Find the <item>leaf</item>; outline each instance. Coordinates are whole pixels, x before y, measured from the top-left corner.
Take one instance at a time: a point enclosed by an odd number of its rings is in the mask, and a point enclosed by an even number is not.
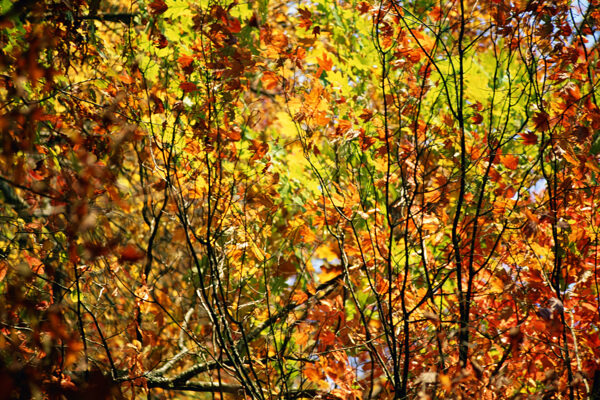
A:
[[[235,126],[230,129],[226,131],[225,130],[225,134],[226,138],[232,141],[237,141],[241,140],[242,136],[242,132],[240,128],[236,126]]]
[[[165,112],[163,101],[154,94],[150,94],[151,98],[155,105],[153,110],[153,114],[161,114]]]
[[[321,266],[321,272],[319,275],[319,281],[322,283],[328,282],[341,276],[342,271],[341,266],[326,263]]]
[[[518,158],[517,156],[508,154],[510,155],[506,155],[500,156],[501,163],[507,168],[511,170],[516,170],[518,167]]]
[[[192,56],[183,54],[178,57],[177,61],[183,69],[184,68],[188,66],[192,63],[193,63],[194,59]]]
[[[477,113],[471,117],[472,124],[479,125],[483,121],[483,117],[481,114]]]
[[[321,57],[317,57],[319,67],[326,71],[331,71],[333,65],[333,61],[332,60],[328,58],[328,55],[325,51]]]
[[[373,116],[373,112],[367,109],[363,109],[360,115],[359,114],[359,118],[363,120],[363,122],[366,122],[370,121]]]
[[[7,274],[8,270],[8,263],[5,261],[0,261],[0,283],[3,281]]]
[[[270,71],[264,71],[261,80],[265,89],[268,90],[274,90],[277,86],[279,82],[278,81],[277,75]]]
[[[305,8],[300,8],[299,7],[298,12],[300,15],[300,20],[299,27],[306,29],[310,28],[312,24],[311,17],[312,17],[312,13],[308,10]]]
[[[36,274],[41,275],[45,273],[44,263],[38,258],[25,253],[23,256],[28,264],[30,269]]]
[[[547,131],[550,129],[549,120],[549,115],[545,112],[537,112],[533,118],[533,121],[535,125],[536,130],[541,131]]]
[[[573,134],[578,142],[581,143],[586,142],[587,138],[591,136],[591,132],[590,128],[582,125],[577,125],[573,130]]]
[[[303,304],[308,298],[308,296],[304,291],[296,290],[292,296],[291,300],[295,303],[298,304]]]
[[[150,8],[150,14],[155,16],[164,13],[168,8],[167,4],[162,0],[155,0],[147,6]]]
[[[227,23],[228,30],[232,33],[239,33],[241,30],[241,24],[239,20],[235,18],[231,19],[228,19],[228,25]]]
[[[556,2],[503,0],[459,2],[332,2],[150,0],[131,7],[123,2],[73,1],[36,2],[0,0],[1,49],[0,76],[0,286],[2,310],[0,365],[0,385],[9,399],[30,392],[39,398],[141,397],[154,387],[164,399],[178,397],[176,389],[195,388],[216,399],[250,397],[309,397],[318,399],[475,398],[590,396],[598,355],[597,243],[600,136],[600,111],[596,104],[597,46],[591,41],[599,15],[595,2]],[[566,374],[569,364],[560,347],[569,346],[573,374]],[[465,52],[457,51],[459,35]]]
[[[537,144],[537,135],[533,132],[528,131],[527,133],[521,133],[519,134],[523,140],[523,144],[528,145],[533,145]]]
[[[253,152],[253,157],[252,155],[251,161],[255,161],[264,157],[268,151],[269,150],[269,146],[267,143],[261,142],[257,140],[252,140],[252,142],[249,148],[250,151]]]
[[[190,82],[183,82],[178,86],[185,92],[183,93],[188,93],[192,92],[197,91],[197,87],[194,83]]]
[[[146,254],[133,245],[129,244],[119,249],[120,261],[123,262],[136,262],[144,258]]]
[[[276,274],[278,276],[282,276],[286,278],[296,275],[297,271],[297,267],[300,261],[297,256],[293,255],[292,256],[280,262],[277,269]]]

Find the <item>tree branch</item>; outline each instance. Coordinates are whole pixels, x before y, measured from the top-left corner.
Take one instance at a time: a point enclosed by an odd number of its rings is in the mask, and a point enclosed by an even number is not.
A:
[[[80,16],[79,19],[84,20],[93,20],[105,22],[120,22],[126,24],[130,24],[133,20],[138,14],[136,13],[104,13],[106,14]]]
[[[169,390],[176,390],[196,392],[205,392],[212,393],[219,392],[235,394],[243,394],[245,390],[244,386],[232,384],[221,384],[210,382],[192,382],[184,384],[167,383],[148,379],[147,384],[149,388],[159,388]],[[337,399],[337,397],[322,391],[315,389],[297,389],[288,391],[286,396],[283,398],[288,399],[313,398],[319,396],[320,398],[332,400]]]
[[[201,373],[219,368],[224,365],[232,365],[230,361],[218,362],[214,361],[200,364],[196,364],[177,375],[171,378],[161,376],[165,371],[164,367],[154,371],[150,371],[144,375],[150,383],[171,386],[185,386],[188,380]],[[282,318],[286,316],[293,310],[305,303],[300,304],[292,302],[283,308],[250,332],[245,338],[248,343],[259,337],[262,332]],[[333,291],[341,281],[340,280],[341,274],[336,277],[318,286],[314,294],[310,296],[308,301],[315,298],[319,300],[323,298]],[[243,342],[239,341],[238,347],[241,349]],[[164,388],[164,386],[155,386]]]

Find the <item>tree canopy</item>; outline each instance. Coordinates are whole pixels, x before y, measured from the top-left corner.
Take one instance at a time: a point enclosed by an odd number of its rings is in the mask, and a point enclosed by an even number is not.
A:
[[[600,214],[600,110],[597,105],[599,0],[447,0],[313,0],[309,1],[165,0],[4,0],[0,2],[0,389],[0,398],[295,399],[358,400],[460,398],[571,399],[600,398]]]

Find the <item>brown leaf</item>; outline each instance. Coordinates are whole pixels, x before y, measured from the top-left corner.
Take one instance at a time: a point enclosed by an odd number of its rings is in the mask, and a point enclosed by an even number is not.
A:
[[[478,125],[483,121],[483,117],[481,114],[477,113],[471,117],[471,120],[473,124]]]
[[[424,318],[436,323],[440,321],[440,319],[438,315],[430,311],[425,311],[423,314]]]
[[[269,145],[267,143],[261,142],[257,140],[252,140],[252,143],[248,149],[254,153],[250,161],[254,161],[263,158],[266,154],[269,149]]]
[[[521,133],[519,134],[523,140],[523,144],[528,145],[533,145],[537,143],[537,136],[535,133],[528,131],[530,132],[525,133]]]
[[[308,299],[308,295],[303,291],[299,290],[296,290],[292,296],[291,301],[297,304],[302,304]]]
[[[280,276],[286,278],[288,278],[296,274],[297,272],[296,268],[300,261],[294,254],[291,257],[285,260],[281,261],[277,267],[276,276]]]
[[[123,248],[119,250],[120,256],[120,262],[135,262],[140,260],[145,257],[145,252],[143,252],[131,244],[128,244]]]
[[[545,112],[539,112],[533,117],[533,121],[535,125],[536,130],[541,131],[545,131],[549,130],[550,127],[549,122],[549,115]]]
[[[234,127],[225,132],[225,135],[229,140],[233,141],[237,141],[241,140],[242,136],[242,132],[240,128],[236,126],[234,126]]]
[[[197,90],[197,86],[193,83],[191,82],[183,82],[178,86],[185,92],[183,93],[187,93],[192,92]]]
[[[361,115],[360,113],[359,118],[363,120],[363,122],[368,122],[373,116],[373,112],[367,109],[363,109]]]
[[[159,114],[164,113],[165,110],[163,101],[154,94],[151,94],[150,96],[154,103],[153,115],[154,114]]]
[[[147,6],[150,8],[150,14],[155,16],[164,13],[168,8],[167,4],[162,0],[155,0]]]
[[[177,60],[183,71],[188,75],[192,73],[194,68],[193,63],[194,59],[192,56],[188,55],[181,55]]]
[[[585,142],[586,139],[591,135],[591,131],[590,128],[582,125],[577,125],[573,130],[573,135],[579,143]]]

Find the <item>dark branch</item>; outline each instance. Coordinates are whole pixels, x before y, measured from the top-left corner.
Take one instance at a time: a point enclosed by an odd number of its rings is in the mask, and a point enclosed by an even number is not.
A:
[[[244,386],[231,384],[221,384],[210,382],[192,382],[184,384],[179,384],[156,381],[152,379],[148,379],[147,384],[149,388],[159,388],[169,390],[176,390],[196,392],[207,392],[212,393],[219,392],[243,395],[245,391]],[[301,390],[291,390],[286,393],[285,399],[313,398],[318,396],[323,399],[333,400],[338,398],[325,392],[314,389],[303,389]]]
[[[80,16],[79,18],[82,20],[94,20],[106,22],[119,22],[127,24],[130,24],[133,20],[138,14],[136,13],[107,13],[105,14]]]
[[[231,361],[225,361],[221,363],[217,362],[212,362],[196,364],[172,378],[168,378],[161,376],[154,371],[150,371],[145,375],[149,382],[159,385],[165,385],[159,387],[166,388],[166,386],[186,386],[185,382],[201,373],[219,368],[224,365],[231,365]],[[259,337],[262,331],[288,315],[291,311],[305,303],[299,304],[291,302],[283,308],[250,332],[246,337],[248,343]],[[341,283],[341,275],[318,286],[314,294],[310,296],[308,301],[315,299],[319,300],[325,297],[329,294]],[[241,349],[243,341],[239,343]]]

